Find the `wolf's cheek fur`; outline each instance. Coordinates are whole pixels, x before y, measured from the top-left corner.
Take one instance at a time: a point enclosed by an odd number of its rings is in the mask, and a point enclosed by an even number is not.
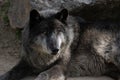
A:
[[[47,46],[46,39],[47,38],[39,36],[38,35],[37,40],[35,40],[33,45],[31,47],[36,51],[39,53],[47,53],[45,54],[51,53],[51,52]]]

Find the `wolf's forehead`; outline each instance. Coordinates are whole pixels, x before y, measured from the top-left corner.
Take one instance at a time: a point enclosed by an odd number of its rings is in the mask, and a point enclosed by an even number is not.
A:
[[[44,10],[39,12],[41,16],[43,16],[45,18],[51,17],[51,16],[56,14],[56,13],[59,11],[50,9],[48,10]]]
[[[45,28],[58,28],[62,26],[63,26],[62,22],[60,22],[60,21],[56,19],[50,19],[52,18],[48,19],[47,19],[41,23],[41,27],[42,26]]]

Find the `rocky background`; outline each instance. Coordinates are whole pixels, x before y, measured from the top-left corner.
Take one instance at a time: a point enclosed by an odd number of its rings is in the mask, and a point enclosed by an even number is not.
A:
[[[21,51],[20,44],[21,46],[21,29],[25,27],[25,25],[29,18],[29,13],[32,8],[40,10],[49,9],[54,9],[59,10],[63,8],[67,8],[68,9],[70,14],[76,16],[80,16],[86,20],[89,21],[107,20],[108,21],[120,21],[120,0],[0,0],[0,75],[4,73],[14,66],[19,60],[20,59],[20,55],[19,54]],[[73,78],[70,80],[112,80],[109,78],[103,77],[97,78],[85,77],[83,78]],[[30,80],[30,79],[32,80],[33,78],[26,79]]]
[[[7,71],[14,66],[19,59],[20,47],[21,42],[19,38],[18,37],[18,30],[15,30],[10,27],[9,23],[8,14],[7,16],[8,12],[8,11],[10,4],[8,0],[0,0],[0,75]]]
[[[10,0],[10,4],[11,4],[8,15],[10,22],[11,27],[14,28],[23,28],[25,24],[28,20],[29,18],[29,14],[30,10],[34,8],[34,9],[38,9],[39,11],[41,10],[50,9],[54,9],[58,10],[63,8],[67,8],[70,12],[69,13],[73,15],[77,15],[80,16],[85,19],[90,21],[93,20],[93,21],[98,20],[102,20],[119,21],[120,19],[120,0]]]

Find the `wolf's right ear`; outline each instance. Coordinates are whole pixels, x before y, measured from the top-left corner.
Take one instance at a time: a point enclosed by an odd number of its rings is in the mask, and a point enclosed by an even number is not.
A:
[[[61,21],[65,23],[67,19],[68,15],[68,10],[67,9],[63,9],[55,15],[56,18]]]
[[[37,10],[34,9],[30,11],[30,16],[29,25],[32,26],[33,26],[37,23],[41,22],[42,18]]]

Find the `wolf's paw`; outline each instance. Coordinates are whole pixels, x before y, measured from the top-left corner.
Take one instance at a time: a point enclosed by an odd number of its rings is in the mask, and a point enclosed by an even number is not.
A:
[[[42,72],[44,73],[39,74],[37,78],[34,80],[49,80],[49,76],[46,72]]]
[[[63,75],[56,75],[56,73],[53,74],[55,75],[51,75],[49,72],[49,74],[46,72],[42,72],[44,73],[39,74],[37,78],[34,80],[65,80],[65,76]]]

